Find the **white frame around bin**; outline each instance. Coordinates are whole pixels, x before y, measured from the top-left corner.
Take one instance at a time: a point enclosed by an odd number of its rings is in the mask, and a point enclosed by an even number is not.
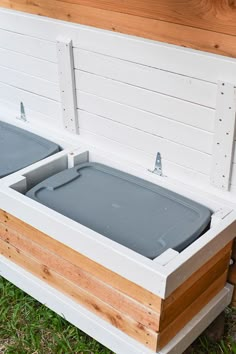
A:
[[[70,151],[66,150],[37,163],[1,180],[1,188],[0,192],[1,208],[46,234],[107,268],[150,291],[161,298],[165,299],[188,278],[235,237],[235,221],[236,217],[232,205],[228,205],[225,201],[203,196],[199,191],[192,188],[190,192],[184,185],[172,183],[153,174],[141,167],[121,160],[111,153],[106,152],[86,146],[81,142],[78,148]],[[86,162],[88,157],[90,161],[103,163],[140,177],[184,195],[209,207],[214,213],[212,227],[201,237],[180,253],[170,257],[168,252],[168,260],[163,266],[163,261],[158,262],[158,258],[153,261],[109,239],[86,227],[33,200],[22,194],[28,189],[51,175],[81,162]],[[228,232],[223,231],[229,227]],[[166,256],[162,254],[161,259]],[[233,222],[234,226],[230,227]]]

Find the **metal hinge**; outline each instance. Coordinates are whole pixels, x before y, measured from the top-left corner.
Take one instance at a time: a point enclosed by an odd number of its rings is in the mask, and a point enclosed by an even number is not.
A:
[[[19,116],[16,118],[22,121],[27,122],[27,121],[24,105],[22,101],[20,104],[20,116]]]
[[[154,170],[149,170],[149,171],[158,175],[159,176],[163,176],[162,165],[162,160],[160,152],[158,152],[156,156],[155,166]]]

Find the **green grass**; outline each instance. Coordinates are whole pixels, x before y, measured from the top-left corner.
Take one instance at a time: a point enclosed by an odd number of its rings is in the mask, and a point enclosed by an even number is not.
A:
[[[0,277],[0,354],[78,354],[111,354],[111,351],[107,349],[59,316],[8,282],[4,279]],[[226,311],[226,323],[225,334],[220,342],[212,342],[203,335],[187,350],[188,354],[236,354],[236,344],[233,338],[236,338],[236,310],[228,308]]]

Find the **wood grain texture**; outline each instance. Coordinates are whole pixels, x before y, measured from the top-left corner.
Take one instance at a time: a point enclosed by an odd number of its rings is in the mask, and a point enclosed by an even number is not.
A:
[[[235,41],[236,29],[236,8],[235,1],[223,0],[216,1],[212,0],[199,1],[193,0],[189,1],[185,0],[181,1],[165,0],[160,1],[150,0],[109,1],[81,0],[36,0],[32,1],[24,0],[0,0],[0,6],[26,12],[92,26],[109,30],[120,32],[169,43],[216,53],[228,56],[236,57],[236,45]]]
[[[46,249],[79,267],[88,273],[92,274],[100,280],[107,283],[114,288],[136,300],[142,304],[157,312],[160,312],[162,301],[161,299],[145,289],[133,283],[95,262],[57,241],[11,215],[1,210],[0,211],[0,222],[28,238],[32,241],[37,243],[40,239],[40,245]]]
[[[206,289],[224,273],[228,271],[229,264],[231,252],[232,242],[223,249],[205,264],[195,273],[177,289],[167,299],[163,301],[160,323],[160,332],[164,329],[179,316],[185,309],[196,301]]]
[[[52,286],[66,294],[70,297],[119,329],[154,351],[156,347],[157,338],[158,334],[150,330],[141,324],[135,321],[127,315],[123,315],[118,311],[88,292],[83,290],[71,282],[50,269],[44,264],[39,262],[32,257],[30,257],[22,251],[6,242],[0,240],[0,254],[1,254],[15,263],[29,271]]]
[[[232,241],[227,245],[191,276],[164,301],[156,296],[152,299],[153,294],[148,295],[144,293],[145,289],[141,289],[141,294],[145,294],[148,298],[138,296],[138,301],[136,292],[139,288],[128,281],[124,283],[122,278],[97,264],[71,249],[47,236],[16,218],[3,211],[0,211],[0,249],[2,254],[24,268],[73,298],[87,308],[152,349],[157,345],[159,350],[180,331],[225,285],[232,248]],[[159,306],[157,311],[153,309],[151,299]],[[122,289],[117,288],[117,282],[121,278]],[[112,282],[112,274],[116,281]]]
[[[224,287],[226,282],[228,270],[223,273],[223,274],[210,284],[208,288],[196,298],[194,302],[192,302],[190,306],[186,306],[184,311],[170,323],[168,327],[161,332],[158,338],[157,351],[163,348],[192,318],[215,296],[216,296],[219,291]]]
[[[197,0],[146,0],[130,0],[126,1],[120,0],[102,0],[98,1],[94,0],[62,0],[65,2],[72,4],[76,4],[108,10],[147,18],[160,20],[193,27],[205,29],[221,33],[236,35],[236,0],[205,0],[201,1]]]
[[[124,294],[98,279],[92,274],[85,271],[80,267],[76,266],[70,262],[40,246],[40,239],[38,239],[38,243],[33,242],[28,238],[5,226],[4,224],[0,223],[0,239],[21,251],[26,255],[33,258],[44,265],[49,269],[75,284],[82,289],[95,296],[125,315],[127,315],[143,325],[157,332],[159,329],[159,322],[160,314],[145,306]]]

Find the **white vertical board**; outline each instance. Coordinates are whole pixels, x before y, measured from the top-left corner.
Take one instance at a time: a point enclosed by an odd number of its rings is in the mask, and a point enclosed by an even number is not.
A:
[[[57,49],[58,61],[59,79],[61,99],[62,113],[63,121],[65,129],[77,135],[78,131],[78,122],[77,103],[75,83],[74,64],[73,54],[72,41],[69,39],[61,37],[57,37]]]
[[[233,157],[234,138],[235,132],[236,104],[236,85],[224,82],[218,82],[218,89],[216,110],[215,133],[213,149],[212,163],[211,178],[211,183],[215,186],[219,188],[224,190],[228,190],[230,182]]]

